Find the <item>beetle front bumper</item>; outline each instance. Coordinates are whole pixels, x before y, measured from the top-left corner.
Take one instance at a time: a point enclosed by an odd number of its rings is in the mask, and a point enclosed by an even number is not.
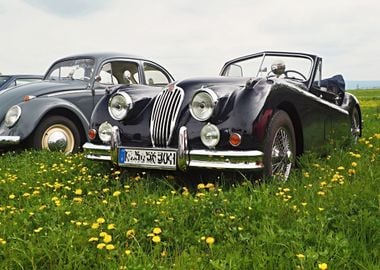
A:
[[[20,136],[0,136],[0,146],[16,145],[20,143]]]
[[[212,150],[188,150],[187,127],[180,127],[178,149],[164,149],[176,154],[175,166],[170,167],[144,163],[126,164],[124,162],[120,162],[119,154],[119,150],[124,147],[121,145],[118,127],[114,127],[112,136],[111,145],[98,145],[90,143],[85,143],[83,146],[84,153],[87,159],[110,161],[122,167],[127,167],[170,170],[178,170],[185,171],[190,168],[218,169],[229,170],[263,170],[263,152],[256,150],[222,151]],[[156,148],[138,148],[144,151],[155,151]]]

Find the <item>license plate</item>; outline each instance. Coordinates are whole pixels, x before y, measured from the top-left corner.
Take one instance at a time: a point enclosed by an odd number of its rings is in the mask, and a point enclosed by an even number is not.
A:
[[[119,164],[126,166],[146,168],[152,168],[174,170],[176,169],[176,151],[164,149],[154,150],[150,149],[128,148],[119,148]]]

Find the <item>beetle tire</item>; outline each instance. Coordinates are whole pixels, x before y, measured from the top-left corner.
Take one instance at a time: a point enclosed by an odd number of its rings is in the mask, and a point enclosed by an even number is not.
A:
[[[289,116],[285,111],[280,110],[275,112],[268,125],[266,135],[264,142],[264,175],[277,180],[285,181],[288,179],[291,168],[295,165],[296,149],[296,145],[294,128],[291,120]]]
[[[29,145],[33,148],[37,149],[41,149],[53,151],[61,151],[65,153],[70,153],[77,152],[80,148],[81,145],[80,140],[80,135],[78,130],[74,123],[69,119],[65,117],[56,115],[54,116],[50,116],[42,120],[37,127],[31,137]]]
[[[360,118],[358,110],[356,107],[354,107],[350,115],[351,121],[351,132],[354,143],[358,143],[357,142],[360,136],[361,132],[360,122]]]

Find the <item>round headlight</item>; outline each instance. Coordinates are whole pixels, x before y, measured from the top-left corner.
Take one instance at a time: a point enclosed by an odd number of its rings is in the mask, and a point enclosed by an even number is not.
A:
[[[132,109],[132,105],[133,105],[131,97],[126,93],[124,92],[119,92],[109,99],[108,110],[112,118],[116,120],[121,120],[126,117],[127,113]]]
[[[21,109],[18,105],[15,105],[11,107],[6,114],[5,119],[5,126],[9,128],[15,125],[16,123],[19,119],[21,115],[22,110]]]
[[[220,132],[217,126],[209,123],[208,124],[204,126],[201,130],[201,140],[204,145],[210,148],[214,148],[219,142],[220,138]]]
[[[112,133],[112,125],[106,121],[99,126],[98,133],[99,137],[102,141],[104,143],[109,143],[111,141]]]
[[[195,94],[194,95],[190,104],[190,112],[193,117],[197,120],[201,121],[205,121],[209,119],[213,114],[215,108],[218,101],[218,98],[216,94],[212,90],[208,89],[202,89]]]

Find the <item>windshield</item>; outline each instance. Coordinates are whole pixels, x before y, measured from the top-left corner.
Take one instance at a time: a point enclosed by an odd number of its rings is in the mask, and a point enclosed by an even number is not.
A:
[[[0,88],[2,86],[9,80],[10,76],[0,76]]]
[[[91,78],[93,74],[94,70],[94,59],[75,59],[73,60],[68,60],[59,62],[54,65],[48,72],[46,79],[49,80],[82,80],[88,82]]]
[[[305,56],[285,55],[269,55],[261,54],[248,59],[234,62],[227,66],[222,75],[232,77],[282,77],[290,79],[295,79],[302,82],[309,80],[312,68],[312,59]]]

